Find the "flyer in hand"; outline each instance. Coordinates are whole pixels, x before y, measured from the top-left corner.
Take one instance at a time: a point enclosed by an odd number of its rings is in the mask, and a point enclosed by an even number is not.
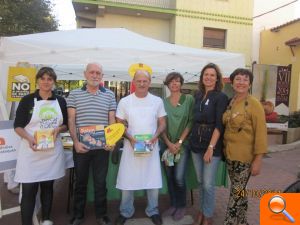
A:
[[[42,129],[44,130],[39,130],[35,132],[35,138],[37,146],[36,145],[37,150],[47,150],[54,149],[54,142],[53,129]]]
[[[153,145],[149,143],[149,142],[153,136],[151,135],[153,134],[144,134],[140,135],[134,135],[134,137],[137,141],[134,146],[134,155],[137,156],[145,156],[150,155],[153,149]]]
[[[104,125],[93,125],[89,126],[86,126],[78,128],[79,141],[85,145],[91,150],[99,149],[103,149],[105,147],[106,143],[104,128]]]

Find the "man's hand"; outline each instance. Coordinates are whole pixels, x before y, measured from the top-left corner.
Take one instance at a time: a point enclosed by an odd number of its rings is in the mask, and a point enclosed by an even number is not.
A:
[[[89,151],[89,148],[85,145],[84,144],[79,142],[80,141],[78,141],[74,143],[74,147],[76,152],[79,153],[85,153]]]
[[[113,151],[115,147],[115,145],[105,145],[104,150],[109,151]]]

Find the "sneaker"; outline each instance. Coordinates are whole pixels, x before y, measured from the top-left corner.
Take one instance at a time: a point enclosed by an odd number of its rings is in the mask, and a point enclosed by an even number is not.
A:
[[[162,216],[165,217],[169,216],[173,216],[176,211],[176,208],[172,206],[171,207],[167,209],[167,210],[162,213]]]
[[[40,224],[43,225],[53,225],[53,222],[49,220],[45,220]]]
[[[162,220],[160,215],[158,214],[154,214],[156,215],[153,215],[150,217],[152,221],[155,225],[162,225]]]
[[[108,216],[104,216],[101,218],[97,218],[96,221],[97,225],[112,225],[111,221]]]
[[[70,225],[79,225],[83,223],[84,219],[82,218],[72,218],[70,222]]]
[[[185,215],[186,211],[185,207],[181,207],[183,208],[178,208],[173,216],[173,220],[175,221],[179,221],[179,220],[183,219],[183,218]]]
[[[124,225],[125,223],[128,218],[127,218],[120,214],[116,220],[115,223],[115,225]]]

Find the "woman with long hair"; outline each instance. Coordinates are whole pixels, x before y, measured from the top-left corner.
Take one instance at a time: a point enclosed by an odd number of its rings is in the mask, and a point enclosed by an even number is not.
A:
[[[223,86],[222,77],[219,67],[215,64],[209,63],[202,69],[199,82],[199,91],[195,94],[194,122],[190,138],[190,148],[192,153],[192,157],[199,185],[199,191],[200,205],[198,214],[193,225],[211,225],[215,204],[215,180],[219,163],[222,157],[223,145],[222,140],[224,128],[222,122],[222,116],[226,108],[228,100],[227,96],[222,91]]]

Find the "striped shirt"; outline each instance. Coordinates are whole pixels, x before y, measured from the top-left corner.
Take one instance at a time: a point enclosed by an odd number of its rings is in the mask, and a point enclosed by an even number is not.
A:
[[[110,90],[103,87],[100,87],[96,94],[92,94],[87,91],[85,85],[81,88],[77,89],[71,91],[67,99],[67,108],[76,108],[76,118],[75,122],[77,127],[87,126],[94,125],[108,125],[108,117],[109,111],[116,111],[116,101],[114,93]]]

